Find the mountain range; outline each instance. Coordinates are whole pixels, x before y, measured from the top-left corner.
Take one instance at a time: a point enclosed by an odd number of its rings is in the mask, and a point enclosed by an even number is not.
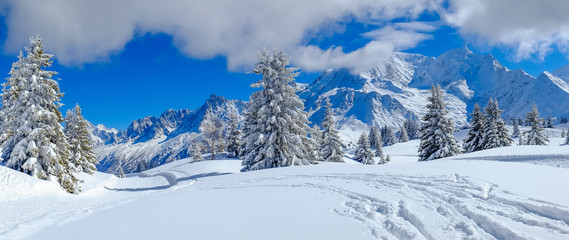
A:
[[[348,146],[356,141],[360,134],[374,124],[380,126],[389,126],[398,130],[406,119],[418,121],[426,111],[427,98],[430,94],[429,89],[433,84],[439,84],[445,91],[445,97],[450,117],[460,129],[468,126],[468,114],[476,103],[483,107],[490,98],[497,99],[504,119],[524,117],[534,102],[538,107],[542,117],[549,115],[553,117],[569,116],[569,66],[563,67],[551,73],[545,72],[536,77],[530,75],[521,70],[511,70],[505,67],[491,55],[480,55],[474,53],[465,47],[448,51],[436,58],[406,53],[395,53],[387,60],[360,72],[354,72],[347,69],[331,69],[323,73],[311,84],[298,84],[299,95],[305,102],[305,110],[309,113],[311,124],[320,124],[323,118],[325,98],[329,98],[341,137]],[[97,145],[98,170],[113,173],[121,166],[126,173],[139,171],[189,156],[188,149],[192,141],[199,139],[198,128],[207,108],[211,106],[221,118],[225,118],[231,111],[241,116],[246,109],[246,102],[239,100],[228,100],[223,97],[212,95],[198,110],[168,110],[158,117],[151,116],[134,121],[126,130],[120,131],[106,128],[102,125],[92,126],[92,136]]]

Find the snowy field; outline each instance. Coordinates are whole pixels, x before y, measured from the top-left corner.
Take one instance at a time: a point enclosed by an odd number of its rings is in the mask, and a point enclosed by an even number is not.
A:
[[[219,160],[194,163],[188,158],[121,179],[105,173],[97,173],[93,176],[81,175],[83,192],[78,195],[67,194],[54,183],[39,180],[0,166],[0,239],[288,239],[548,239],[569,239],[569,146],[560,146],[562,138],[552,138],[549,146],[515,146],[490,150],[427,162],[417,162],[417,140],[384,148],[384,153],[391,155],[392,163],[374,166],[362,165],[346,158],[347,164],[324,163],[312,166],[292,167],[239,173],[241,160]]]

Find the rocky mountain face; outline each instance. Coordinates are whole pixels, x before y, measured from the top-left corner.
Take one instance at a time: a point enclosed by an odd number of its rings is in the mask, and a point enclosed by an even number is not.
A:
[[[509,70],[501,64],[491,55],[478,55],[465,48],[451,50],[436,58],[426,57],[418,54],[396,53],[387,60],[360,72],[353,72],[345,69],[329,70],[324,72],[312,83],[305,85],[297,84],[302,88],[298,95],[305,100],[305,107],[310,116],[309,120],[314,124],[321,124],[324,112],[323,104],[326,98],[330,99],[341,136],[345,142],[355,142],[361,133],[368,130],[371,125],[388,126],[398,130],[406,119],[418,120],[426,111],[427,99],[430,95],[429,90],[432,84],[440,84],[445,91],[445,99],[449,111],[449,115],[459,128],[468,126],[468,114],[476,103],[483,107],[491,97],[498,100],[500,108],[504,110],[502,117],[507,120],[511,118],[524,117],[534,102],[538,107],[542,117],[569,116],[569,65],[551,73],[545,72],[536,77],[527,74],[522,70]],[[120,165],[127,173],[160,165],[164,163],[189,156],[188,149],[191,142],[199,138],[198,127],[208,106],[214,108],[221,118],[225,118],[229,112],[243,113],[246,108],[246,102],[238,100],[228,100],[222,97],[212,95],[203,106],[196,110],[168,110],[158,117],[148,117],[134,121],[127,130],[121,131],[106,129],[103,125],[92,126],[93,137],[98,146],[99,171],[114,172]]]
[[[91,131],[94,141],[98,146],[96,150],[99,163],[97,167],[99,171],[114,173],[120,165],[126,173],[134,172],[158,166],[165,163],[190,156],[188,150],[191,143],[199,137],[197,133],[199,126],[208,107],[212,107],[215,113],[223,119],[227,118],[229,113],[234,112],[240,116],[246,108],[246,102],[239,100],[228,100],[220,96],[211,95],[209,99],[197,110],[167,110],[158,117],[150,116],[132,122],[126,130],[120,131],[113,129],[108,129],[101,125],[93,126]]]

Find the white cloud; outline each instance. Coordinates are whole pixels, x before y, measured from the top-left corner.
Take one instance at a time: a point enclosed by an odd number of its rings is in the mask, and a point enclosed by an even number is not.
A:
[[[235,70],[256,62],[256,52],[263,47],[274,48],[283,48],[292,53],[294,63],[305,69],[320,70],[330,66],[339,67],[344,66],[353,67],[357,64],[374,63],[375,59],[390,55],[392,51],[412,47],[427,36],[420,32],[430,31],[428,26],[420,23],[408,25],[402,24],[391,25],[365,35],[373,40],[363,47],[350,53],[344,53],[340,46],[325,50],[302,44],[315,32],[322,32],[323,28],[331,27],[340,22],[353,19],[364,24],[384,23],[396,18],[415,18],[427,9],[435,9],[442,0],[296,0],[278,1],[256,0],[171,0],[167,1],[149,0],[44,0],[40,1],[26,0],[3,0],[0,6],[9,8],[5,15],[8,28],[8,37],[5,44],[5,50],[12,53],[22,49],[29,37],[38,34],[42,35],[47,50],[55,54],[61,63],[71,65],[104,60],[114,53],[121,51],[127,42],[133,39],[136,33],[161,32],[172,35],[176,46],[189,57],[206,59],[221,55],[227,57],[229,68]]]
[[[449,8],[440,11],[445,21],[454,26],[458,27],[462,35],[466,38],[481,45],[488,45],[500,47],[506,46],[515,50],[513,60],[520,60],[532,58],[542,59],[556,47],[565,54],[569,54],[569,1],[561,0],[543,0],[539,1],[533,0],[450,0]]]

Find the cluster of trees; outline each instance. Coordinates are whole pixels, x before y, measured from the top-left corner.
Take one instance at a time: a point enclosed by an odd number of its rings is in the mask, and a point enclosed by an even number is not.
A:
[[[547,137],[543,134],[543,129],[549,125],[544,123],[544,119],[539,117],[537,106],[534,103],[531,111],[527,113],[525,121],[531,128],[521,134],[518,120],[513,120],[513,133],[511,137],[501,117],[502,110],[499,109],[497,100],[490,99],[483,113],[477,103],[472,113],[471,127],[464,141],[463,148],[463,152],[471,152],[505,146],[510,146],[513,141],[512,137],[519,137],[519,145],[545,145],[548,141]],[[429,103],[427,106],[428,112],[423,118],[420,132],[419,161],[423,161],[458,155],[461,151],[453,135],[454,129],[454,124],[447,116],[447,111],[443,99],[443,94],[439,85],[431,87],[431,97],[428,98]],[[552,122],[551,117],[548,122]],[[569,136],[567,140],[569,143]]]
[[[87,122],[81,115],[81,109],[78,105],[72,110],[68,111],[64,119],[59,109],[62,105],[60,100],[63,95],[60,91],[57,81],[52,79],[56,72],[44,69],[52,65],[52,55],[44,53],[40,37],[30,38],[30,44],[25,49],[25,54],[21,51],[17,60],[12,66],[9,77],[3,85],[1,98],[2,104],[0,108],[0,144],[2,148],[2,162],[5,166],[41,179],[57,181],[68,193],[76,193],[80,191],[79,180],[75,175],[79,172],[93,173],[97,164],[89,134]],[[65,121],[65,129],[61,125]]]

